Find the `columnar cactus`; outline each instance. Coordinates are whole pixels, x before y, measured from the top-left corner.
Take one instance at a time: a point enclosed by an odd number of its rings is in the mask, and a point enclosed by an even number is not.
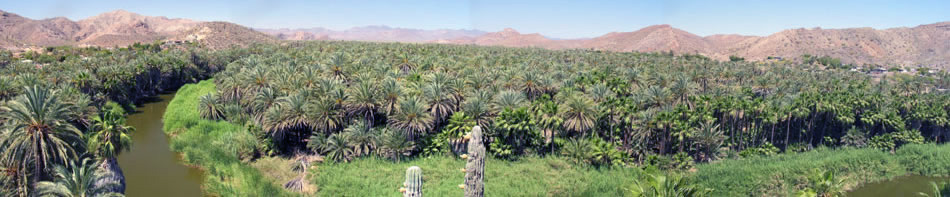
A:
[[[404,187],[400,190],[403,194],[404,197],[422,197],[422,188],[423,184],[422,171],[420,167],[416,166],[412,166],[407,169],[406,174],[406,179],[404,183]]]
[[[467,157],[467,162],[465,170],[466,173],[464,186],[462,186],[465,191],[465,197],[484,197],[484,185],[483,181],[485,160],[485,151],[486,149],[483,143],[483,138],[481,129],[479,126],[475,126],[470,134],[465,137],[470,139],[468,146],[468,154],[463,156],[463,158]]]

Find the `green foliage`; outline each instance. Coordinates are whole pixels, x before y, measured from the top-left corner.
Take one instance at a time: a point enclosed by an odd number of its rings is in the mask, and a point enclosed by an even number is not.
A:
[[[485,179],[485,190],[489,196],[623,196],[626,189],[640,173],[636,169],[630,168],[597,169],[575,164],[559,157],[545,157],[528,156],[515,161],[486,158]],[[425,170],[423,193],[427,196],[463,196],[463,190],[458,187],[464,175],[459,169],[466,164],[464,160],[442,156],[423,157],[395,162],[381,158],[369,157],[358,158],[348,163],[326,163],[318,165],[318,170],[313,171],[312,182],[320,185],[316,196],[395,196],[400,195],[397,188],[402,187],[406,168],[412,166],[418,166]],[[362,188],[357,191],[352,188]]]
[[[745,58],[734,55],[730,55],[729,57],[729,61],[734,62],[740,62],[745,60]]]
[[[264,176],[255,168],[242,162],[238,153],[226,147],[217,145],[232,142],[228,141],[237,137],[227,137],[241,134],[231,134],[231,133],[247,131],[240,126],[221,121],[214,121],[202,119],[197,110],[199,97],[215,91],[215,85],[210,81],[203,81],[199,83],[183,86],[169,104],[163,117],[164,129],[170,136],[170,145],[172,150],[182,153],[184,161],[201,167],[206,175],[203,187],[203,191],[209,194],[228,196],[291,196],[289,194]]]
[[[85,158],[79,161],[74,161],[68,162],[68,165],[57,165],[53,171],[53,181],[44,181],[36,183],[36,190],[34,193],[38,196],[58,196],[73,197],[96,196],[125,196],[121,194],[110,192],[110,189],[121,183],[107,178],[113,175],[105,171],[98,171],[99,163],[90,158]]]
[[[666,175],[656,171],[652,171],[647,173],[644,177],[645,180],[636,180],[629,188],[630,196],[639,197],[672,197],[676,196],[691,197],[698,197],[707,195],[711,190],[702,187],[697,185],[687,178],[677,175]]]
[[[511,158],[515,156],[520,156],[528,152],[528,148],[537,147],[541,144],[542,136],[533,118],[526,107],[520,107],[515,109],[507,108],[501,111],[495,119],[492,131],[488,133],[488,137],[492,138],[489,150],[495,156],[501,158]]]
[[[950,197],[950,183],[944,182],[942,183],[930,182],[931,188],[932,186],[932,190],[929,194],[927,193],[920,192],[919,194],[920,196],[929,197]]]
[[[808,186],[804,189],[797,192],[797,196],[809,196],[830,197],[834,197],[845,196],[845,180],[840,177],[836,176],[835,172],[831,170],[824,171],[820,170],[815,170],[808,178]]]
[[[77,128],[68,122],[74,113],[74,106],[62,102],[59,92],[50,90],[39,86],[25,87],[24,94],[0,106],[0,119],[4,120],[0,147],[4,147],[0,160],[5,166],[12,166],[21,171],[32,171],[30,180],[34,182],[47,175],[54,166],[63,165],[72,160],[78,158],[76,150],[82,146],[81,133]]]
[[[840,143],[845,146],[855,147],[858,148],[862,148],[868,146],[867,134],[853,127],[848,130],[846,134],[841,138]],[[883,150],[884,147],[876,147]],[[883,146],[879,145],[877,146]],[[884,146],[888,145],[883,145]]]
[[[757,147],[746,149],[740,152],[739,155],[743,157],[765,156],[777,155],[780,150],[769,142],[766,142],[766,143],[758,147]]]
[[[950,175],[950,165],[950,145],[943,145],[925,144],[919,145],[913,144],[899,148],[892,154],[871,148],[859,149],[844,148],[840,149],[822,149],[801,153],[790,153],[764,157],[756,157],[739,160],[724,160],[718,163],[702,164],[697,166],[698,171],[694,176],[699,183],[714,190],[712,195],[717,196],[755,195],[774,196],[781,196],[788,195],[799,189],[797,185],[807,185],[808,176],[813,174],[814,169],[833,170],[837,179],[843,179],[843,185],[851,186],[888,179],[908,174],[914,174],[930,176],[945,176]]]
[[[125,151],[129,150],[132,144],[131,134],[136,129],[126,125],[125,112],[117,103],[111,102],[102,108],[99,116],[93,118],[93,124],[92,131],[88,133],[87,142],[88,151],[98,157],[113,159],[117,157],[121,151]]]

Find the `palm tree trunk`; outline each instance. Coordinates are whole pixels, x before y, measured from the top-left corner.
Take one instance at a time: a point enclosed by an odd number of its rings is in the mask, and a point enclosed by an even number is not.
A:
[[[109,189],[108,192],[112,192],[124,194],[126,185],[124,175],[118,163],[116,158],[105,158],[99,166],[100,170],[106,171],[111,173],[111,175],[103,180],[94,184],[99,185],[103,184],[107,181],[113,182],[119,182],[118,186]]]

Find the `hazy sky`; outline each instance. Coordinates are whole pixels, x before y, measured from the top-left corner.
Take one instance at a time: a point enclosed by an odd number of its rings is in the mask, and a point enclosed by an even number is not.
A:
[[[301,0],[275,1],[176,0],[171,1],[115,0],[76,1],[72,0],[0,0],[0,9],[36,19],[63,16],[76,20],[113,10],[122,9],[150,16],[167,16],[173,18],[187,18],[206,21],[221,20],[258,28],[298,28],[321,27],[340,30],[356,26],[377,25],[426,29],[476,29],[488,31],[497,31],[510,26],[524,33],[540,33],[549,37],[562,38],[594,37],[614,31],[633,31],[653,24],[667,24],[702,36],[714,34],[733,33],[751,35],[766,35],[790,28],[810,27],[835,28],[860,27],[883,28],[913,26],[950,20],[950,0],[800,0],[794,1],[760,0],[727,1],[721,0],[688,1],[684,0],[620,1],[563,1],[559,0],[455,1],[444,0],[412,1],[305,1]]]

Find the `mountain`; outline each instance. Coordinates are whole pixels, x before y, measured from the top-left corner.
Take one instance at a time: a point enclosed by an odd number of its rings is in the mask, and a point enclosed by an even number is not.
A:
[[[721,35],[712,35],[703,37],[666,25],[654,25],[631,32],[614,32],[590,39],[560,40],[549,39],[539,34],[522,34],[510,28],[499,32],[487,33],[481,36],[449,40],[434,40],[433,43],[463,44],[516,47],[535,47],[553,49],[580,48],[611,51],[667,52],[700,54],[721,60],[727,60],[729,56],[736,55],[751,60],[764,60],[770,57],[797,58],[804,54],[836,57],[847,63],[893,65],[929,65],[939,67],[950,67],[950,21],[908,28],[894,28],[879,30],[868,28],[828,29],[790,29],[767,36]]]
[[[257,30],[283,39],[292,40],[342,40],[365,41],[390,42],[427,42],[437,40],[454,39],[464,37],[475,37],[485,34],[485,32],[474,30],[464,30],[448,29],[428,30],[401,28],[396,28],[385,26],[366,26],[364,27],[356,27],[340,31],[336,31],[323,28],[297,29],[255,29]]]
[[[950,22],[944,22],[908,28],[894,28],[879,30],[868,28],[830,29],[795,29],[787,30],[767,36],[744,40],[718,52],[722,54],[733,54],[754,59],[762,59],[768,56],[775,56],[794,57],[801,54],[827,55],[841,59],[846,62],[888,64],[900,64],[904,65],[916,63],[947,66],[950,61]]]
[[[0,47],[7,48],[21,48],[65,45],[98,46],[108,47],[129,45],[137,42],[146,43],[155,41],[199,39],[203,44],[217,46],[242,45],[252,42],[266,42],[277,40],[265,34],[234,24],[222,22],[202,22],[185,19],[170,19],[165,17],[145,16],[123,10],[117,10],[104,13],[77,21],[72,21],[63,17],[37,20],[26,18],[10,12],[0,11]]]
[[[770,57],[781,57],[785,59],[794,59],[806,54],[839,58],[845,63],[893,65],[925,65],[939,67],[950,67],[950,22],[946,22],[907,27],[883,29],[861,28],[834,29],[804,28],[786,30],[767,36],[721,35],[699,36],[668,25],[656,25],[629,32],[614,32],[588,39],[552,39],[537,33],[524,34],[510,28],[496,32],[450,29],[427,30],[374,26],[357,27],[339,31],[322,28],[296,29],[252,29],[228,22],[207,22],[142,15],[122,10],[112,11],[77,21],[72,21],[63,17],[35,20],[0,10],[0,48],[21,48],[63,45],[98,46],[108,47],[129,45],[137,42],[168,41],[195,41],[212,48],[222,48],[230,46],[246,46],[253,43],[272,43],[281,40],[346,40],[392,42],[437,43],[517,47],[534,47],[550,49],[568,49],[577,48],[612,51],[622,51],[696,53],[720,60],[727,60],[730,55],[740,56],[750,60],[764,60]]]
[[[61,17],[39,20],[34,20],[23,17],[16,14],[7,12],[0,10],[0,46],[5,47],[9,47],[20,46],[29,44],[42,45],[60,45],[72,43],[72,37],[76,32],[80,31],[80,27],[77,23]]]
[[[465,37],[449,40],[444,40],[434,41],[439,43],[462,44],[487,45],[495,46],[518,47],[535,47],[553,49],[557,49],[576,48],[580,46],[578,40],[553,40],[536,33],[528,34],[523,34],[511,28],[506,28],[503,31],[485,34],[477,37]]]
[[[183,19],[169,19],[165,17],[159,17],[145,16],[133,13],[123,10],[116,10],[81,20],[77,22],[80,26],[80,31],[74,34],[74,39],[82,44],[100,46],[108,46],[123,45],[128,43],[141,42],[151,42],[180,32],[197,26],[199,22]]]
[[[708,53],[711,48],[710,44],[700,36],[666,25],[654,25],[632,32],[615,32],[611,33],[585,41],[582,47],[600,50],[617,51],[673,51],[681,53]]]
[[[227,22],[204,22],[195,27],[180,33],[168,39],[171,40],[191,41],[201,43],[206,47],[214,49],[222,49],[235,46],[238,47],[244,47],[252,44],[265,43],[276,43],[277,39],[271,36],[243,26]]]

